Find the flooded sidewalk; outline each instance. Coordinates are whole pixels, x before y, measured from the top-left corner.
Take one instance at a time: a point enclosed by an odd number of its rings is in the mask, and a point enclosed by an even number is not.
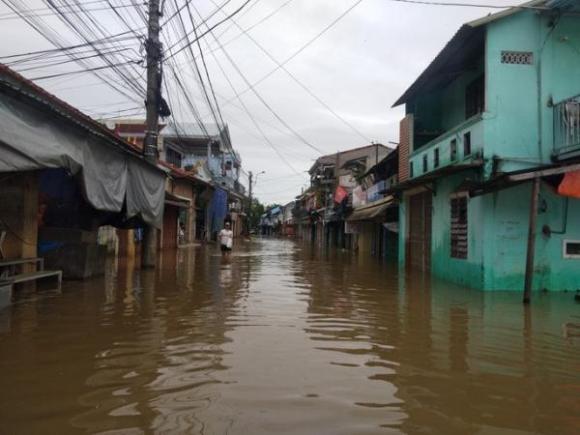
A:
[[[575,304],[571,293],[535,294],[531,307],[522,306],[520,293],[480,292],[426,279],[423,275],[401,276],[396,266],[344,252],[326,253],[292,241],[260,239],[235,248],[232,256],[224,260],[214,245],[165,252],[157,270],[141,271],[128,261],[110,264],[107,276],[86,282],[64,282],[62,293],[20,291],[13,305],[0,312],[0,434],[80,433],[327,434],[425,433],[442,434],[574,434],[580,432],[580,304]]]

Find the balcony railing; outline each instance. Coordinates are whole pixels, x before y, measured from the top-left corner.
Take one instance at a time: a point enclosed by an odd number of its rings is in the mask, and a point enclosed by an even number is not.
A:
[[[577,96],[563,101],[554,106],[554,149],[557,155],[580,149],[580,96]]]
[[[483,148],[483,120],[481,115],[477,115],[447,131],[435,139],[424,145],[410,155],[410,178],[418,177],[441,168],[478,158]]]

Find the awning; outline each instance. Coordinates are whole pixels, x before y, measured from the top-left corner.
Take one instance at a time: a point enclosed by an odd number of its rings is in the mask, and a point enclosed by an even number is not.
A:
[[[145,222],[160,228],[162,223],[166,172],[156,166],[145,161],[139,156],[124,149],[111,138],[95,134],[89,134],[54,115],[56,110],[46,106],[42,108],[37,103],[2,92],[0,96],[0,172],[28,171],[52,168],[64,168],[72,174],[79,174],[87,201],[93,207],[98,210],[118,213],[125,209],[127,218],[138,216]]]
[[[182,208],[189,208],[191,204],[191,199],[187,198],[167,192],[165,192],[165,203],[166,205],[170,205]]]
[[[356,208],[347,219],[347,221],[351,221],[372,220],[381,215],[394,201],[394,197],[390,195],[378,201]]]

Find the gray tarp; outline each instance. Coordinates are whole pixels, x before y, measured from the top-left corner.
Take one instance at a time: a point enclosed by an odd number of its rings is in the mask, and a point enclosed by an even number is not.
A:
[[[67,123],[6,95],[0,95],[0,172],[26,171],[47,168],[66,168],[73,174],[81,173],[87,200],[95,209],[113,212],[120,212],[126,199],[127,218],[140,215],[145,222],[160,228],[162,223],[165,183],[165,174],[142,160],[118,148],[116,144],[108,143],[105,138],[82,133],[69,127]]]

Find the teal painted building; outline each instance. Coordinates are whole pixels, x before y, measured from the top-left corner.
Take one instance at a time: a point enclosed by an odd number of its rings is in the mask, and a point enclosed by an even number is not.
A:
[[[397,189],[400,199],[399,262],[403,264],[430,272],[434,275],[466,286],[488,290],[521,290],[524,285],[530,216],[537,215],[532,288],[552,290],[580,290],[580,199],[560,195],[557,190],[565,178],[575,176],[580,167],[580,0],[539,0],[463,25],[428,67],[394,105],[405,104],[407,114],[401,123],[399,158],[400,183]],[[532,207],[532,183],[535,178],[540,179],[537,213]]]

